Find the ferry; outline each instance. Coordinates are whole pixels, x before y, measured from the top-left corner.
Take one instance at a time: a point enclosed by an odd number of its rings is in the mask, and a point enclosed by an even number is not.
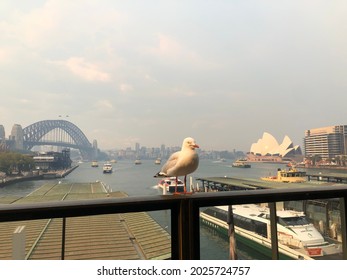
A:
[[[98,167],[99,166],[97,161],[92,161],[91,167]]]
[[[251,164],[250,164],[244,159],[239,159],[232,163],[232,167],[245,168],[251,168]]]
[[[313,224],[308,221],[305,215],[301,212],[289,210],[277,211],[277,216],[278,244],[280,259],[311,259],[320,258],[326,256],[337,256],[342,253],[342,248],[341,244],[330,243],[326,241]],[[271,244],[270,215],[269,208],[253,204],[247,204],[243,205],[232,205],[234,225],[236,240],[271,258]],[[201,212],[200,216],[202,223],[213,228],[224,235],[228,236],[228,226],[227,222],[228,210],[228,206],[220,206],[216,207],[210,207]]]
[[[176,182],[176,177],[169,177],[167,178],[163,178],[163,179],[159,181],[158,186],[159,188],[165,189],[166,192],[174,193],[176,190],[177,188],[177,192],[183,192],[184,190],[184,183],[178,177]]]
[[[301,183],[306,181],[306,172],[302,171],[298,171],[298,170],[294,168],[290,168],[289,170],[285,170],[280,168],[277,171],[277,175],[275,176],[261,177],[262,180],[267,181],[275,182],[292,183]]]
[[[108,162],[104,164],[103,167],[103,173],[111,173],[113,172],[113,168],[111,163]]]

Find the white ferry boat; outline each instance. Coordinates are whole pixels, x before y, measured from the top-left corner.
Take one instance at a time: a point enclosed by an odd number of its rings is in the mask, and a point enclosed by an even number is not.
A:
[[[249,164],[246,160],[242,159],[239,159],[232,163],[232,167],[243,168],[251,168],[251,164]]]
[[[104,164],[103,167],[103,173],[111,173],[113,172],[113,168],[111,163],[108,162]]]
[[[176,177],[169,177],[167,178],[163,178],[163,179],[159,181],[158,186],[164,190],[165,188],[166,192],[168,192],[173,193],[177,191],[178,192],[183,192],[184,190],[184,183],[178,177],[176,182]]]
[[[302,212],[287,210],[277,211],[278,222],[277,224],[280,259],[310,259],[324,256],[341,254],[342,250],[341,244],[328,243],[315,227],[310,223]],[[270,214],[268,207],[263,207],[253,204],[246,204],[244,205],[233,205],[232,207],[236,238],[240,242],[245,244],[271,258]],[[215,229],[225,235],[228,235],[228,223],[227,225],[228,206],[219,206],[217,207],[210,207],[201,212],[200,216],[203,223]]]

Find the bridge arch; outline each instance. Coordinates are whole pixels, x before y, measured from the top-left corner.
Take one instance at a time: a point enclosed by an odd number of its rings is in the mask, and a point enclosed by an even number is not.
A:
[[[92,144],[90,143],[85,135],[77,126],[70,122],[65,120],[43,120],[30,125],[24,128],[23,131],[24,148],[30,150],[35,146],[40,145],[52,145],[68,147],[79,149],[84,159],[85,158],[91,158],[93,150]],[[41,140],[47,134],[56,129],[60,129],[64,131],[72,138],[74,143],[56,142],[47,142]]]

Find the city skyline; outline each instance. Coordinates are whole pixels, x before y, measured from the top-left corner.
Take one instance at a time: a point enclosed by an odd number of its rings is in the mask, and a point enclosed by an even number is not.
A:
[[[19,124],[15,124],[12,126],[11,133],[6,138],[5,127],[0,123],[0,140],[8,140],[12,139],[13,140],[17,139],[16,144],[18,149],[22,149],[23,144],[23,140],[17,141],[23,136],[18,136],[23,134],[23,127]],[[54,129],[43,136],[48,140],[49,139],[53,141],[57,141],[55,136],[59,135],[59,139],[58,142],[64,141],[69,142],[74,140],[72,138],[63,140],[62,137],[71,137],[71,133],[64,132],[64,136],[62,134],[61,128],[55,128],[61,131],[54,133]],[[143,148],[150,149],[159,148],[159,146],[152,146],[154,145],[145,146],[138,142],[134,142],[134,147],[129,146],[125,147],[114,147],[107,149],[101,149],[105,151],[108,150],[128,150],[128,149],[132,150],[137,151]],[[178,145],[168,147],[165,143],[160,144],[160,150],[161,149],[168,148],[178,150],[182,147]],[[91,147],[98,148],[98,143],[97,139],[89,140]],[[233,148],[231,149],[224,149],[224,151],[237,151],[237,149]],[[51,122],[51,120],[40,120],[41,125],[45,122]],[[74,124],[70,122],[71,126],[79,130],[79,128]],[[255,141],[249,150],[241,152],[248,152],[252,150],[252,146],[256,144]],[[287,136],[284,138],[288,141],[291,139]],[[266,132],[262,135],[271,135]],[[274,137],[273,140],[279,142]],[[213,149],[209,151],[219,151]],[[84,134],[81,130],[80,132]],[[260,140],[258,138],[258,143]],[[47,136],[50,135],[51,137]]]
[[[13,125],[18,123],[24,127],[41,120],[65,119],[79,126],[90,141],[97,138],[99,148],[105,150],[120,147],[133,147],[137,141],[145,146],[181,146],[183,138],[192,136],[203,150],[234,150],[246,151],[267,131],[280,142],[287,134],[295,144],[302,146],[305,129],[343,124],[347,122],[343,114],[347,101],[345,75],[347,60],[347,36],[345,31],[347,3],[309,0],[275,1],[196,1],[96,1],[38,0],[23,2],[5,0],[0,2],[0,64],[1,78],[0,124],[4,125],[7,138]]]

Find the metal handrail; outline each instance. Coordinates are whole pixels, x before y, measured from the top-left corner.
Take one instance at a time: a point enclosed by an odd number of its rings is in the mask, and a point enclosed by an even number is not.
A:
[[[204,207],[222,205],[231,205],[255,203],[268,203],[286,201],[317,199],[340,198],[343,259],[347,259],[346,214],[347,185],[335,186],[292,188],[257,190],[245,190],[222,192],[196,193],[191,195],[147,196],[142,196],[119,198],[111,198],[70,201],[42,202],[33,204],[4,204],[0,205],[0,222],[16,221],[53,218],[61,218],[96,215],[135,212],[142,212],[162,210],[171,210],[171,255],[172,259],[200,259],[200,227],[199,218],[200,208]]]

